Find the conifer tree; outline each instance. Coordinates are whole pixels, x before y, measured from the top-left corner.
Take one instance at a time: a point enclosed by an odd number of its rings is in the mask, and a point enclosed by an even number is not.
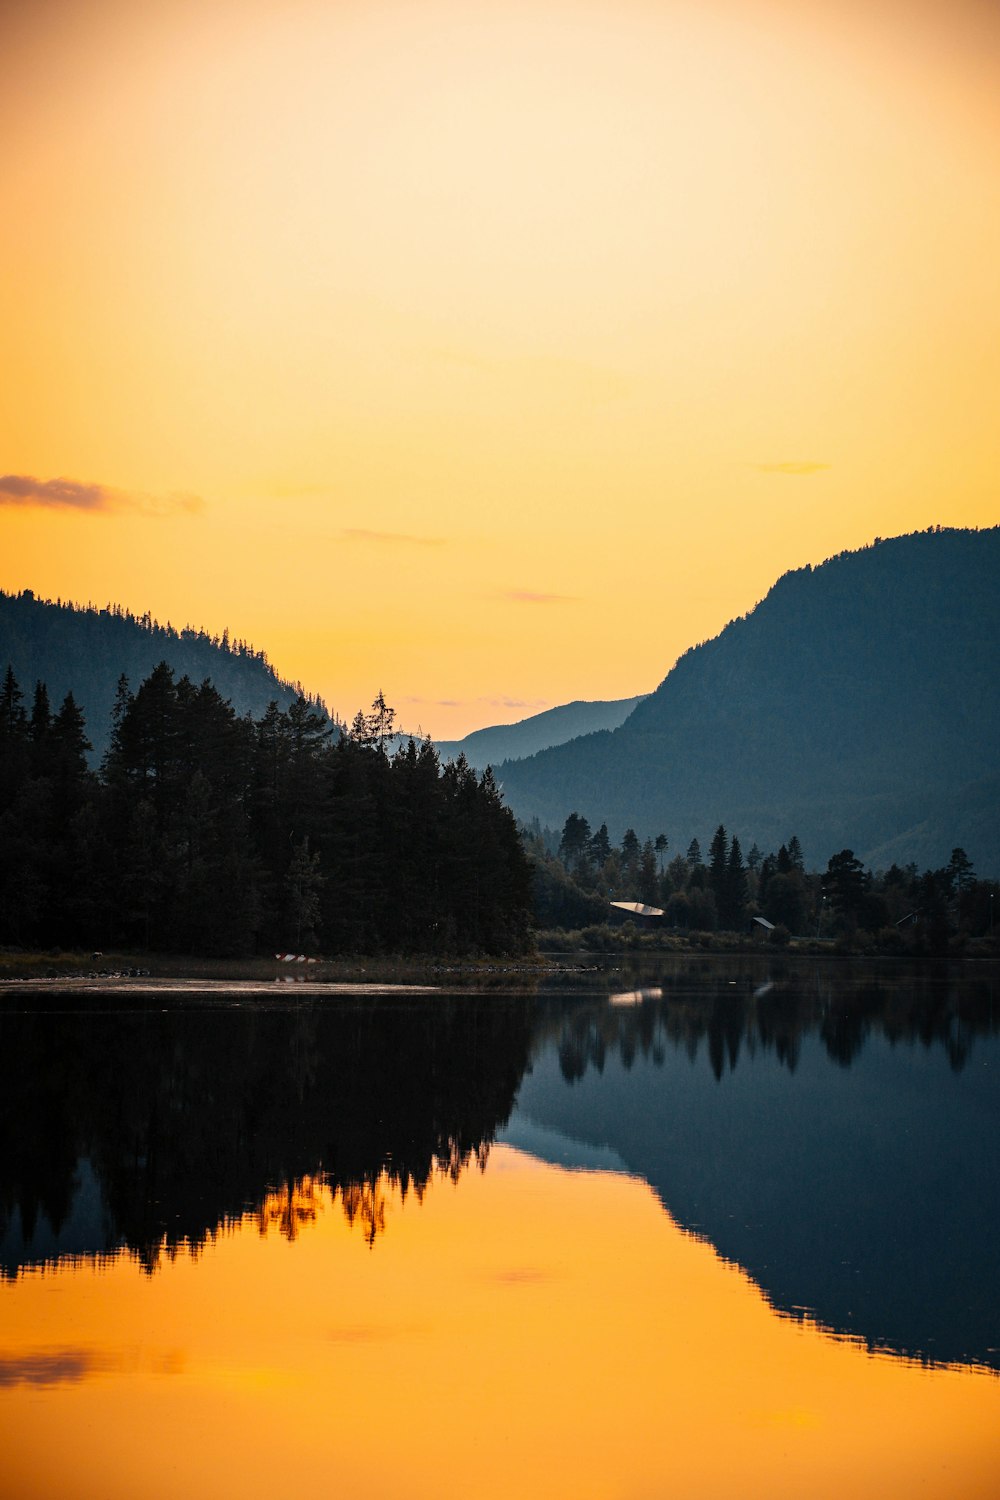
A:
[[[731,930],[739,930],[743,925],[746,910],[747,892],[747,880],[738,837],[734,834],[731,841],[727,865],[725,895],[724,925]]]
[[[46,685],[42,681],[37,681],[35,688],[32,710],[28,727],[28,737],[30,745],[30,763],[32,774],[36,776],[45,776],[51,772],[51,741],[52,717]]]
[[[598,869],[602,868],[612,854],[612,848],[606,822],[602,823],[591,839],[589,852],[591,860]]]
[[[726,926],[727,904],[728,856],[728,837],[724,826],[720,824],[714,835],[709,848],[708,883],[714,897],[720,922]]]
[[[559,849],[560,858],[569,870],[575,871],[580,864],[585,861],[590,851],[591,831],[588,819],[572,811],[567,818],[563,828]]]

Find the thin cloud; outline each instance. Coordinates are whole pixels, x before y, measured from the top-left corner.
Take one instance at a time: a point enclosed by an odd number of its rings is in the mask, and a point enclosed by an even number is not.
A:
[[[508,696],[500,696],[498,697],[481,697],[477,701],[494,707],[513,708],[531,708],[536,709],[549,707],[549,700],[525,700]]]
[[[751,465],[759,472],[781,474],[791,476],[807,476],[830,469],[830,463],[812,461],[783,461],[779,462],[759,463]]]
[[[355,542],[369,542],[384,545],[435,546],[443,545],[443,538],[414,535],[359,528],[344,528],[340,534],[344,540]]]
[[[506,695],[496,696],[481,695],[472,700],[434,699],[408,694],[400,699],[403,704],[450,708],[469,707],[476,705],[505,708],[525,708],[538,709],[550,706],[549,700],[526,700]]]
[[[405,704],[452,708],[469,706],[469,700],[439,699],[431,699],[419,696],[408,695],[401,698],[401,702]]]
[[[531,604],[552,604],[578,602],[577,596],[566,596],[561,594],[523,590],[508,590],[501,596],[509,602]]]
[[[496,1272],[489,1278],[493,1281],[508,1286],[535,1285],[546,1283],[554,1279],[550,1271],[532,1267],[513,1268]]]
[[[130,510],[153,516],[162,516],[178,512],[194,513],[202,509],[204,503],[200,496],[183,492],[174,492],[161,496],[125,491],[95,482],[84,482],[64,477],[42,480],[30,475],[0,475],[0,505],[73,510],[94,513]]]
[[[93,1373],[107,1368],[108,1360],[90,1349],[64,1348],[51,1350],[11,1355],[0,1355],[0,1388],[9,1388],[17,1385],[48,1386],[63,1383],[78,1383]]]

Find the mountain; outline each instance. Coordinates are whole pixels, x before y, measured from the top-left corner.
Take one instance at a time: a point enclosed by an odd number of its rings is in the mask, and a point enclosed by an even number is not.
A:
[[[848,846],[867,863],[944,864],[955,844],[963,845],[981,875],[1000,873],[1000,679],[996,657],[1000,628],[1000,528],[968,531],[937,529],[884,541],[784,575],[755,609],[682,657],[653,694],[643,700],[617,730],[593,734],[497,768],[508,801],[518,815],[559,827],[572,810],[608,827],[616,838],[630,825],[644,838],[665,831],[677,853],[695,836],[704,844],[720,821],[747,847],[774,848],[797,832],[811,866]]]
[[[544,711],[512,724],[491,726],[475,731],[458,741],[435,743],[443,760],[453,760],[463,753],[470,765],[479,770],[506,760],[518,760],[584,735],[617,728],[643,699],[642,695],[632,698],[608,701],[576,701]]]
[[[124,672],[133,689],[164,659],[179,677],[187,674],[196,684],[209,677],[221,695],[232,702],[238,714],[261,715],[272,699],[285,709],[294,701],[301,688],[277,676],[263,651],[256,651],[244,641],[231,642],[226,632],[221,638],[188,628],[180,631],[110,605],[105,608],[39,600],[29,589],[19,594],[0,593],[0,675],[10,664],[29,710],[35,682],[44,681],[54,710],[70,690],[83,711],[88,733],[98,759],[107,745],[112,704],[119,676]]]

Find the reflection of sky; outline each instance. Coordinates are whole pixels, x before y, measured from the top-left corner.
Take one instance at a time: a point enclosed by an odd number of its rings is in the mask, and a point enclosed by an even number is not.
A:
[[[955,1072],[945,1048],[871,1034],[848,1068],[838,1064],[816,1032],[803,1036],[794,1071],[772,1050],[725,1051],[717,1078],[705,1037],[695,1055],[649,1028],[643,1053],[629,1011],[617,1014],[624,1028],[616,1045],[607,1029],[598,1067],[588,1046],[585,1014],[566,1022],[575,1044],[569,1057],[564,1037],[553,1036],[522,1081],[507,1140],[518,1141],[528,1122],[538,1154],[555,1163],[587,1165],[587,1153],[609,1156],[651,1185],[678,1224],[707,1238],[722,1256],[746,1268],[780,1309],[809,1308],[827,1327],[939,1361],[973,1361],[1000,1366],[995,1270],[1000,1246],[1000,1145],[996,1126],[1000,1037],[976,1035],[963,1071]],[[597,1028],[602,1012],[589,1013]]]
[[[100,1183],[89,1160],[82,1158],[77,1162],[73,1194],[67,1215],[57,1234],[43,1210],[37,1213],[29,1235],[24,1234],[20,1207],[16,1206],[0,1233],[0,1269],[13,1273],[19,1264],[25,1262],[44,1262],[51,1259],[99,1253],[111,1249],[116,1240],[109,1226]]]
[[[456,1184],[435,1177],[421,1203],[387,1196],[387,1229],[372,1248],[327,1195],[307,1186],[295,1240],[284,1233],[282,1202],[207,1245],[196,1260],[184,1254],[148,1279],[122,1259],[96,1273],[78,1266],[0,1287],[0,1416],[8,1493],[95,1497],[260,1495],[275,1484],[297,1495],[355,1494],[382,1497],[591,1497],[619,1495],[826,1497],[921,1494],[935,1500],[988,1496],[1000,1454],[1000,1381],[971,1371],[929,1371],[825,1337],[811,1326],[776,1317],[748,1277],[676,1227],[644,1183],[605,1171],[567,1172],[500,1145],[485,1172],[467,1171]]]

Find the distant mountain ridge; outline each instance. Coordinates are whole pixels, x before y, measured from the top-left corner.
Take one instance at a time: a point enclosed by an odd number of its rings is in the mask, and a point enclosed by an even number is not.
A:
[[[164,659],[179,677],[187,674],[196,684],[209,677],[223,698],[230,699],[238,714],[262,715],[271,699],[286,709],[303,689],[277,675],[263,651],[256,651],[244,641],[230,641],[227,631],[215,638],[200,630],[160,625],[148,615],[138,617],[114,605],[103,608],[37,599],[30,589],[15,595],[0,591],[0,674],[10,663],[29,710],[36,680],[45,682],[54,709],[71,691],[86,718],[87,732],[98,758],[106,746],[117,681],[124,672],[133,690]]]
[[[503,761],[521,759],[586,734],[617,728],[643,699],[644,695],[619,700],[575,701],[543,711],[513,723],[486,727],[472,732],[460,740],[434,742],[443,760],[451,760],[463,753],[470,765],[480,770]]]
[[[981,875],[1000,873],[1000,675],[996,666],[1000,627],[1000,527],[982,531],[932,530],[877,543],[782,576],[755,610],[683,655],[657,689],[614,731],[593,734],[497,768],[507,799],[518,815],[560,827],[571,810],[608,825],[614,837],[632,825],[642,838],[666,830],[674,851],[683,852],[692,836],[704,841],[721,822],[743,842],[774,848],[796,831],[813,866],[849,846],[866,862],[941,865],[955,843],[965,847]]]

